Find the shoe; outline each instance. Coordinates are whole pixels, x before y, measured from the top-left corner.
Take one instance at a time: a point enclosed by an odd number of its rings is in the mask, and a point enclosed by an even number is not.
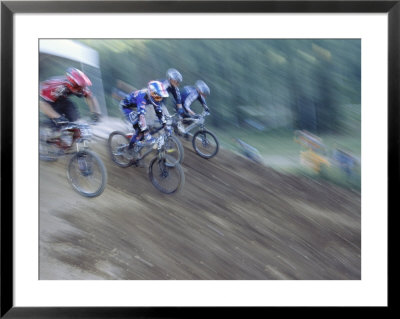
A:
[[[139,149],[145,146],[146,146],[146,142],[144,141],[136,141],[135,146],[136,147]]]
[[[145,137],[144,143],[145,142],[146,145],[153,145],[156,141],[156,139],[154,137],[149,134]]]

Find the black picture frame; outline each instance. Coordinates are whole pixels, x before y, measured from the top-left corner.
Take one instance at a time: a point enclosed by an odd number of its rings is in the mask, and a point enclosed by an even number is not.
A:
[[[223,307],[213,308],[203,307],[197,308],[187,307],[134,308],[128,307],[89,307],[85,308],[75,307],[36,307],[32,308],[14,307],[13,298],[13,155],[13,73],[13,17],[15,13],[80,13],[167,12],[191,13],[208,12],[218,13],[227,12],[238,12],[254,13],[258,12],[281,13],[299,12],[310,13],[388,13],[388,19],[388,115],[388,181],[389,225],[393,225],[389,212],[395,213],[399,175],[399,140],[400,71],[400,1],[363,1],[358,1],[71,1],[1,1],[1,314],[1,318],[147,318],[171,318],[213,315],[220,316],[238,315],[252,318],[256,312],[268,313],[275,312],[281,314],[282,310],[297,311],[296,315],[306,314],[311,309],[307,307],[291,307],[285,310],[275,307],[227,308]],[[379,309],[386,311],[391,309],[391,298],[389,294],[388,306]],[[328,309],[334,315],[341,309],[337,307]],[[326,307],[312,309],[312,311],[326,311]],[[389,228],[389,252],[391,247],[390,238],[392,233]]]

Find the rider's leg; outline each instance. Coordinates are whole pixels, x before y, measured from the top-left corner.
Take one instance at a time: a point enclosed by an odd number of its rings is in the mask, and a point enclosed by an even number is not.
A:
[[[142,135],[140,131],[138,123],[134,123],[136,124],[133,124],[134,133],[130,141],[128,149],[132,149],[136,142],[142,138]]]
[[[183,110],[184,111],[179,114],[179,119],[177,123],[177,127],[179,131],[181,134],[185,134],[186,133],[184,124],[183,123],[185,119],[190,118],[190,114],[183,109],[185,108],[182,108]]]
[[[49,102],[45,100],[41,97],[39,103],[39,108],[42,113],[46,116],[48,120],[47,120],[42,123],[43,125],[42,134],[41,138],[45,140],[50,140],[59,137],[61,133],[60,128],[51,120],[56,119],[61,117],[62,113],[61,114],[57,108],[57,106],[58,102]]]
[[[140,133],[135,132],[135,133],[132,137],[129,143],[129,145],[128,149],[132,149],[134,145],[135,145],[137,141],[139,141],[143,138],[143,134],[139,132]]]
[[[133,127],[135,131],[135,132],[130,141],[128,149],[132,149],[137,142],[142,140],[145,137],[149,135],[149,132],[147,128],[145,130],[141,130],[139,125],[137,122]]]
[[[60,117],[61,115],[54,110],[51,104],[54,104],[52,103],[47,102],[43,99],[40,99],[39,104],[40,111],[46,115],[47,117],[51,119]]]
[[[137,112],[135,111],[133,111],[129,108],[125,108],[121,106],[121,110],[125,118],[132,126],[134,130],[134,133],[130,141],[129,145],[129,149],[132,149],[134,145],[138,139],[140,130],[139,129]]]
[[[140,114],[139,116],[138,123],[139,130],[142,135],[143,133],[144,140],[145,138],[145,143],[150,144],[154,143],[155,141],[155,140],[150,133],[146,121],[144,114]]]

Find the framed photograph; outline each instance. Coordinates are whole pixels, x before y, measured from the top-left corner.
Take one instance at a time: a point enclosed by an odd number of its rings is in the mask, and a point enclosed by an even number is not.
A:
[[[183,317],[260,312],[376,307],[389,311],[389,214],[398,185],[400,1],[1,1],[1,318],[46,318],[69,317],[90,318]]]

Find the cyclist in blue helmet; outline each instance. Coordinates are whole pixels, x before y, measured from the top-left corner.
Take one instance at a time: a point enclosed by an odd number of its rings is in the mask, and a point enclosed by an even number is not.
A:
[[[135,91],[126,96],[120,103],[121,109],[125,117],[133,126],[135,133],[130,142],[129,148],[132,149],[135,143],[144,137],[146,143],[151,144],[156,140],[150,135],[147,125],[145,117],[147,105],[152,105],[160,123],[164,125],[166,121],[163,115],[162,108],[164,99],[168,97],[169,95],[162,82],[158,81],[150,81],[147,86],[147,88]]]
[[[179,131],[183,132],[184,130],[182,123],[183,118],[188,118],[197,116],[196,114],[190,107],[196,100],[200,102],[206,112],[210,112],[206,102],[205,97],[210,95],[210,90],[206,83],[201,80],[196,81],[194,86],[185,86],[182,91],[181,95],[183,112],[181,113],[178,112],[180,116],[180,120],[178,123],[178,127]]]

